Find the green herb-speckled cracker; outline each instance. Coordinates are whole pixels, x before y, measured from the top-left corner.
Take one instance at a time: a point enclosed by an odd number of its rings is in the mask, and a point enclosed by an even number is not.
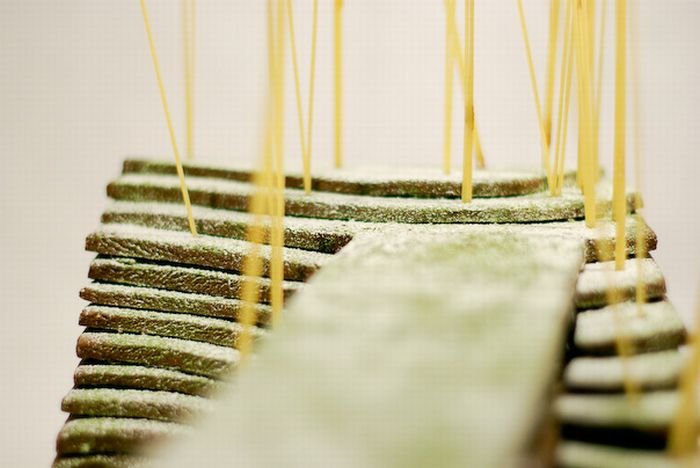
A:
[[[491,198],[475,198],[468,204],[456,199],[425,199],[377,197],[316,192],[306,196],[303,190],[287,189],[285,193],[285,214],[293,216],[339,220],[384,223],[429,223],[433,224],[472,223],[523,223],[566,220],[584,217],[584,202],[579,190],[565,189],[562,196],[552,197],[545,193],[515,197]],[[117,200],[130,201],[167,202],[177,203],[182,200],[178,176],[142,174],[126,174],[108,185],[108,196]],[[207,207],[243,211],[247,211],[252,186],[246,183],[190,176],[187,181],[190,198],[193,204]],[[600,212],[609,211],[610,200],[602,198],[598,201]],[[632,210],[636,198],[635,194],[628,194],[628,210]]]
[[[97,281],[188,293],[192,293],[209,296],[211,301],[218,297],[231,299],[220,303],[225,305],[226,316],[236,318],[241,306],[239,299],[244,281],[244,277],[239,275],[225,272],[189,266],[162,264],[128,258],[106,258],[98,257],[91,263],[88,276]],[[282,287],[288,297],[303,287],[303,283],[285,281]],[[270,314],[270,307],[265,304],[257,304],[256,309],[262,323],[267,321]],[[263,278],[259,282],[262,290],[261,294],[263,298],[269,297],[269,281]],[[163,293],[156,299],[160,300],[173,299]]]
[[[130,388],[148,390],[168,391],[201,396],[209,395],[223,384],[211,378],[168,369],[148,367],[137,365],[124,365],[104,363],[81,363],[74,371],[74,383],[76,387]]]
[[[73,389],[62,399],[62,410],[73,415],[83,416],[141,418],[169,421],[186,421],[209,410],[212,404],[208,399],[198,396],[186,395],[173,392],[127,389],[95,388],[97,389]]]
[[[133,452],[144,444],[161,442],[173,437],[181,436],[191,432],[188,427],[175,423],[143,419],[121,418],[79,418],[67,421],[59,433],[57,439],[57,451],[59,455],[102,454],[128,453]]]
[[[388,197],[457,198],[461,196],[461,173],[455,171],[449,175],[445,175],[439,170],[433,167],[419,168],[381,168],[373,167],[314,171],[312,181],[312,189],[317,191]],[[543,191],[546,187],[546,177],[541,171],[509,171],[475,170],[473,176],[473,197],[498,197],[519,195]],[[187,176],[247,182],[251,181],[252,173],[249,169],[237,168],[213,167],[191,162],[182,165]],[[124,163],[123,170],[125,174],[131,173],[175,175],[176,169],[173,163],[165,160],[127,159]],[[301,174],[291,172],[286,175],[286,188],[303,188],[303,178]]]
[[[700,459],[696,457],[684,459],[675,459],[667,456],[665,452],[660,451],[632,449],[611,446],[569,441],[563,441],[557,446],[556,457],[557,466],[564,468],[688,468],[700,465]]]
[[[81,290],[80,297],[87,301],[96,304],[130,308],[182,313],[211,317],[217,317],[237,320],[241,309],[241,302],[237,300],[203,294],[186,293],[161,289],[95,282]],[[257,303],[256,311],[258,324],[266,324],[270,318],[270,308]],[[96,275],[107,275],[105,269],[110,268],[114,264],[112,260],[100,260],[101,270],[95,269]],[[128,263],[125,268],[129,267]]]
[[[237,350],[227,347],[179,339],[142,335],[86,331],[78,338],[77,353],[80,358],[122,363],[130,363],[179,370],[209,377],[219,377],[224,376],[238,364],[240,355]]]
[[[162,230],[132,225],[105,224],[86,238],[86,249],[103,255],[131,257],[190,265],[210,267],[228,271],[241,272],[244,259],[254,244],[244,241],[202,235],[195,237],[186,232]],[[319,268],[332,255],[298,249],[284,248],[284,278],[292,280],[305,280]],[[260,250],[263,266],[263,275],[269,276],[270,246],[262,246]]]
[[[242,332],[243,328],[239,323],[221,319],[178,313],[171,313],[106,306],[91,305],[84,308],[80,316],[79,324],[86,327],[95,329],[169,337],[202,342],[231,347],[237,347],[238,338]],[[252,338],[258,338],[264,335],[264,331],[254,326],[251,330]]]
[[[363,223],[303,218],[286,217],[284,221],[284,239],[286,247],[291,247],[328,253],[336,253],[352,239],[356,231],[365,227]],[[167,230],[189,231],[188,220],[184,209],[180,204],[168,203],[116,201],[111,204],[102,215],[102,223],[132,224]],[[193,214],[199,234],[245,240],[247,228],[253,217],[250,213],[197,206],[193,206]],[[269,227],[265,225],[265,233],[269,235]]]
[[[663,274],[653,258],[633,259],[626,259],[624,270],[619,271],[615,270],[615,264],[611,261],[587,264],[580,276],[577,284],[575,301],[578,308],[585,309],[603,306],[609,302],[611,288],[613,290],[618,301],[628,300],[635,297],[638,278],[638,269],[641,269],[641,276],[647,298],[654,299],[662,297],[667,292]]]
[[[603,427],[633,429],[639,431],[665,432],[672,422],[678,402],[678,392],[665,390],[640,394],[634,402],[626,394],[569,394],[558,397],[555,403],[555,412],[561,422],[569,425],[591,427]]]
[[[86,456],[77,456],[56,458],[51,468],[145,468],[149,466],[148,459],[143,457],[128,455],[90,455]]]
[[[580,312],[577,316],[574,338],[574,344],[580,352],[592,354],[608,354],[616,352],[616,336],[622,336],[628,339],[633,346],[635,352],[644,352],[674,349],[685,341],[686,332],[685,327],[680,317],[671,303],[667,301],[661,301],[643,304],[639,306],[634,302],[626,302],[597,309]]]
[[[585,227],[585,222],[580,221],[586,244],[586,254],[587,262],[595,262],[614,260],[616,229],[615,223],[611,221],[599,220],[598,225],[594,228],[589,228]],[[643,252],[649,253],[657,248],[657,236],[641,217],[636,215],[627,215],[625,226],[626,246],[626,252],[628,256],[635,256],[637,253],[637,242],[640,241],[643,246]],[[552,223],[555,225],[561,223]]]
[[[644,390],[672,388],[677,385],[681,371],[685,362],[680,352],[676,349],[667,351],[639,354],[623,358],[618,356],[590,357],[585,356],[575,358],[569,362],[564,371],[563,381],[567,388],[577,391],[608,392],[623,392],[625,379],[629,379],[636,387]]]

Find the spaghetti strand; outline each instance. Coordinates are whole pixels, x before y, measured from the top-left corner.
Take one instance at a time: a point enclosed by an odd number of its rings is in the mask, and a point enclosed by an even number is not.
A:
[[[151,57],[155,72],[160,95],[164,114],[174,155],[179,182],[184,204],[186,209],[190,231],[193,236],[197,236],[197,230],[192,211],[188,189],[185,181],[185,177],[172,121],[162,77],[160,65],[155,46],[148,12],[145,0],[140,0],[140,5],[148,40]]]
[[[522,3],[522,0],[516,0],[518,8],[521,28],[525,49],[529,72],[531,86],[536,109],[541,141],[541,146],[542,162],[546,175],[551,194],[554,186],[551,174],[548,142],[547,141],[546,132],[537,84],[534,64],[533,62],[528,31]]]

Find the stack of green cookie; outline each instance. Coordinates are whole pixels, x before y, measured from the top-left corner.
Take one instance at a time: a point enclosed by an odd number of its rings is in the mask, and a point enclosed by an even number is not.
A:
[[[56,466],[130,466],[147,461],[138,452],[152,444],[189,432],[188,420],[211,412],[213,391],[236,396],[237,389],[227,383],[238,362],[241,267],[250,246],[244,239],[250,216],[245,212],[251,190],[249,171],[191,165],[185,167],[199,236],[189,235],[174,165],[158,161],[126,160],[123,175],[107,187],[113,202],[103,214],[101,227],[87,238],[86,248],[97,253],[88,273],[92,281],[80,294],[89,303],[79,317],[86,329],[78,339],[77,352],[82,361],[75,372],[75,388],[64,398],[63,409],[71,415],[58,437]],[[549,303],[532,296],[532,308],[538,304],[544,309],[536,312],[555,321],[532,324],[549,346],[532,355],[549,357],[536,364],[528,395],[542,398],[506,423],[513,426],[505,459],[521,458],[531,451],[521,441],[535,439],[563,358],[568,325],[574,321],[570,310],[602,306],[608,285],[595,276],[607,263],[595,263],[614,239],[609,225],[601,231],[584,228],[582,197],[572,188],[561,197],[548,197],[542,174],[476,172],[473,203],[461,204],[458,177],[420,172],[345,171],[317,175],[312,195],[304,195],[297,175],[287,177],[283,291],[291,300],[289,324],[268,337],[270,283],[263,277],[255,336],[269,341],[251,368],[270,369],[286,363],[314,375],[316,362],[294,355],[303,342],[272,359],[263,351],[278,339],[282,347],[306,335],[298,334],[304,324],[339,334],[337,342],[361,342],[361,328],[343,327],[343,313],[360,309],[367,318],[365,330],[373,330],[380,342],[390,343],[396,332],[386,323],[372,323],[372,307],[383,309],[392,295],[369,302],[359,297],[356,305],[334,302],[364,280],[353,276],[373,265],[377,242],[409,238],[426,240],[426,258],[438,277],[445,277],[457,264],[431,245],[468,243],[471,248],[482,240],[496,262],[510,262],[514,269],[553,264],[561,289]],[[589,363],[584,354],[603,356],[614,350],[609,329],[610,312],[604,309],[579,313],[574,341],[577,356],[566,369],[565,384],[573,391],[617,391],[621,386],[617,364],[602,356]],[[666,302],[650,305],[641,325],[630,324],[638,350],[674,350],[684,339],[683,328]],[[650,375],[657,359],[679,364],[677,355],[647,354],[638,366],[644,388],[670,388],[678,373]],[[427,295],[417,297],[416,318],[445,307],[440,300],[455,293],[445,285],[417,285],[405,290]],[[648,252],[656,247],[656,238],[644,223],[628,218],[627,253],[634,254],[638,229]],[[644,269],[650,297],[657,301],[665,292],[663,280],[650,259],[629,262]],[[580,422],[568,419],[568,407],[579,405],[580,394],[562,396],[555,408],[573,441]],[[510,294],[499,307],[512,313],[525,291],[520,279],[514,276]],[[334,390],[325,402],[330,408],[353,404],[352,392]],[[361,264],[333,255],[372,244]],[[347,283],[310,278],[325,266],[335,265],[326,276],[347,277]],[[484,271],[485,277],[508,272],[485,261],[470,266]],[[539,247],[564,254],[560,260],[528,254]],[[450,330],[451,338],[469,343],[475,330]],[[504,318],[480,323],[500,338]],[[358,363],[354,359],[341,359],[333,364],[333,373]],[[563,463],[580,447],[567,444],[558,453]],[[292,394],[305,376],[284,376]],[[478,313],[481,309],[470,302],[464,286],[464,312]],[[262,248],[264,277],[268,274],[269,249]],[[630,291],[629,277],[618,280],[623,295]],[[536,285],[552,275],[531,271]],[[441,347],[445,337],[431,335],[431,346]],[[376,253],[376,268],[382,268],[386,252]],[[478,355],[477,342],[459,351]],[[468,378],[479,380],[480,365],[475,367]],[[502,239],[505,246],[490,246],[488,239]],[[588,262],[574,289],[575,279],[584,262]],[[227,409],[215,398],[217,414]],[[395,326],[423,326],[408,320]],[[453,301],[447,309],[462,310]],[[474,276],[455,276],[471,282]],[[449,326],[450,315],[441,318]],[[602,199],[601,210],[610,203]]]
[[[652,258],[628,260],[624,271],[615,271],[613,261],[588,265],[579,277],[576,294],[577,315],[570,349],[571,359],[565,367],[563,377],[565,392],[555,402],[555,412],[562,426],[563,441],[558,448],[558,461],[561,466],[618,466],[622,467],[657,466],[675,466],[674,460],[664,455],[670,428],[676,413],[679,398],[677,387],[685,361],[679,347],[685,343],[686,333],[682,320],[666,296],[666,287],[663,275]],[[634,301],[639,276],[648,302],[640,305]],[[607,305],[611,290],[621,304]],[[623,340],[626,350],[620,348],[620,335]]]

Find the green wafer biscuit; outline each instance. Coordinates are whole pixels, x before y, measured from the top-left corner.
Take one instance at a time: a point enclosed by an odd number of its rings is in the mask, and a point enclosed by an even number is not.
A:
[[[223,346],[237,347],[238,338],[242,332],[243,328],[239,323],[226,320],[179,313],[171,313],[106,306],[91,305],[84,308],[80,316],[79,324],[86,327],[95,329],[169,337],[202,342]],[[250,331],[254,339],[264,336],[264,331],[254,326]]]
[[[62,410],[73,415],[85,416],[142,418],[169,421],[183,421],[188,420],[209,410],[211,405],[207,399],[198,396],[186,395],[172,392],[144,390],[98,388],[96,389],[73,389],[62,399]]]
[[[191,432],[187,427],[176,423],[143,419],[121,418],[79,418],[67,421],[59,433],[57,439],[57,454],[62,455],[101,454],[109,454],[130,453],[146,444],[162,442],[170,438],[184,435]]]
[[[436,224],[469,223],[524,223],[578,219],[584,217],[584,203],[582,195],[575,189],[565,189],[561,197],[552,197],[547,193],[504,198],[476,198],[467,204],[455,199],[428,199],[375,197],[317,192],[307,196],[303,190],[287,189],[285,193],[285,214],[292,216],[326,219],[383,223]],[[126,174],[108,185],[107,192],[112,199],[125,201],[180,202],[181,194],[177,176],[142,174]],[[192,203],[201,206],[247,212],[252,186],[246,183],[199,177],[188,177],[188,188]],[[610,200],[601,198],[598,203],[601,214],[609,210]],[[637,196],[630,193],[627,198],[628,210],[632,210]]]
[[[219,311],[218,316],[237,318],[241,308],[240,296],[245,277],[224,272],[180,265],[161,264],[128,258],[106,258],[98,257],[91,263],[88,275],[91,279],[103,282],[163,290],[160,294],[150,293],[145,300],[156,303],[154,309],[163,301],[167,301],[172,307],[182,302],[183,296],[168,294],[172,292],[190,293],[207,296],[206,307],[199,315],[203,315],[205,310]],[[266,304],[256,304],[257,315],[262,323],[266,323],[271,313],[270,307]],[[287,298],[303,287],[303,283],[292,282],[283,282],[283,291]],[[258,282],[262,287],[261,293],[265,299],[269,295],[269,282],[262,278]],[[198,305],[206,302],[199,296]],[[119,292],[111,290],[111,295]],[[143,297],[146,291],[141,291]],[[129,301],[136,301],[134,297]],[[225,298],[229,300],[218,301]],[[123,300],[123,290],[121,295]]]
[[[667,430],[673,420],[678,403],[678,392],[664,390],[640,394],[633,402],[626,394],[568,394],[558,397],[554,406],[556,415],[562,423],[575,426],[596,427],[609,427],[631,429],[639,431],[663,432]]]
[[[104,255],[137,258],[205,267],[210,267],[228,271],[240,272],[245,258],[254,244],[245,241],[200,235],[195,237],[186,232],[162,230],[131,225],[113,224],[101,225],[99,230],[89,235],[86,241],[86,249]],[[284,275],[286,279],[303,281],[313,274],[331,255],[297,249],[284,248]],[[270,246],[261,246],[260,251],[263,267],[263,276],[269,276]]]
[[[577,316],[574,338],[574,344],[580,352],[591,354],[610,354],[616,352],[617,336],[623,336],[633,347],[635,352],[647,352],[674,349],[685,341],[686,333],[685,326],[679,315],[671,303],[666,300],[639,305],[630,301],[597,309],[580,312]]]
[[[312,180],[312,189],[317,191],[388,197],[457,198],[461,196],[462,175],[455,172],[447,176],[433,168],[378,168],[374,167],[326,171],[315,171]],[[497,197],[519,195],[541,191],[546,188],[546,177],[539,171],[518,172],[510,171],[474,170],[472,188],[474,197]],[[184,173],[189,176],[248,182],[252,181],[252,173],[249,169],[214,167],[189,162],[183,165]],[[176,168],[171,162],[146,159],[128,159],[124,162],[123,173],[141,173],[171,175],[176,175]],[[286,177],[286,187],[299,189],[304,187],[302,174],[288,173]]]
[[[53,463],[52,468],[144,468],[151,466],[147,458],[129,455],[91,455],[85,456],[64,457],[58,458]]]
[[[184,313],[209,317],[217,317],[237,320],[242,305],[238,300],[192,293],[184,293],[161,289],[132,286],[121,284],[112,284],[95,282],[81,290],[80,297],[87,301],[96,304],[138,309],[154,310],[166,312]],[[270,309],[259,304],[256,308],[258,324],[268,323],[270,316]],[[96,268],[96,276],[102,275]]]
[[[623,358],[616,356],[594,357],[578,357],[570,361],[564,371],[563,381],[569,389],[580,391],[623,392],[626,378],[642,390],[672,388],[677,385],[684,362],[682,355],[678,350],[670,350],[661,352],[640,354]]]
[[[663,274],[653,258],[634,259],[626,259],[624,270],[616,271],[614,262],[610,261],[587,264],[579,277],[576,289],[575,303],[578,308],[585,309],[605,306],[609,301],[611,289],[618,301],[630,300],[635,297],[638,278],[638,269],[641,269],[641,279],[647,299],[658,299],[666,293],[666,287]]]
[[[74,383],[76,387],[93,387],[126,388],[177,392],[185,394],[204,396],[211,393],[222,385],[221,383],[209,378],[168,369],[155,368],[136,365],[123,365],[104,363],[82,363],[74,371]]]
[[[335,253],[348,243],[359,229],[368,228],[363,223],[288,217],[284,219],[284,246],[328,253]],[[188,219],[182,205],[170,203],[117,201],[111,204],[102,215],[102,223],[132,224],[166,230],[189,231]],[[193,206],[193,215],[199,233],[212,236],[246,240],[247,227],[254,217],[248,213],[197,206]],[[269,226],[265,226],[265,242],[269,242]]]
[[[77,349],[77,356],[83,359],[92,359],[120,363],[129,363],[178,370],[205,376],[220,378],[236,367],[239,361],[239,354],[237,350],[227,347],[173,338],[168,338],[144,335],[97,332],[87,330],[78,338]]]
[[[616,229],[614,222],[608,221],[599,221],[598,226],[592,229],[585,227],[585,222],[581,222],[581,227],[584,232],[586,251],[586,258],[588,263],[614,260]],[[626,219],[625,228],[625,240],[627,256],[635,256],[637,253],[637,243],[640,239],[643,246],[643,252],[651,252],[655,250],[657,246],[657,236],[641,217],[634,215],[628,215]]]
[[[571,441],[561,441],[558,446],[556,452],[556,458],[557,466],[564,468],[687,468],[700,465],[700,458],[696,457],[681,459],[669,457],[665,452],[659,451],[633,449]]]

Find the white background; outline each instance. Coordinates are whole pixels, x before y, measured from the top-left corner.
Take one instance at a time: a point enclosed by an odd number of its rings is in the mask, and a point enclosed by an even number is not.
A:
[[[83,304],[77,295],[86,278],[90,254],[83,252],[83,238],[95,227],[106,202],[104,185],[117,175],[124,155],[171,155],[137,0],[0,0],[0,180],[2,219],[0,226],[2,321],[0,325],[0,362],[1,466],[39,466],[49,464],[54,452],[54,438],[65,417],[59,410],[59,401],[71,386],[78,316]],[[444,15],[441,0],[346,0],[346,159],[349,165],[438,165],[441,161]],[[700,65],[696,57],[699,42],[700,1],[630,1],[639,6],[638,41],[633,41],[640,55],[641,148],[645,163],[646,217],[661,239],[656,257],[667,276],[671,297],[687,319],[691,315],[700,272],[696,199],[700,193],[698,142]],[[198,4],[197,147],[199,161],[254,162],[259,144],[265,73],[264,1],[199,0]],[[539,161],[538,136],[515,0],[477,0],[476,63],[476,105],[488,162],[493,166],[534,166]],[[183,135],[183,106],[180,1],[149,1],[155,36],[179,136]],[[314,166],[329,165],[332,158],[331,0],[325,0],[320,7]],[[524,1],[541,87],[547,27],[547,1]],[[311,0],[295,1],[303,87],[307,90]],[[608,166],[611,153],[612,61],[606,61],[601,156]],[[291,88],[287,91],[287,135],[289,166],[300,159]],[[455,126],[455,156],[461,153],[459,124]],[[608,25],[612,33],[614,0],[609,0]]]

